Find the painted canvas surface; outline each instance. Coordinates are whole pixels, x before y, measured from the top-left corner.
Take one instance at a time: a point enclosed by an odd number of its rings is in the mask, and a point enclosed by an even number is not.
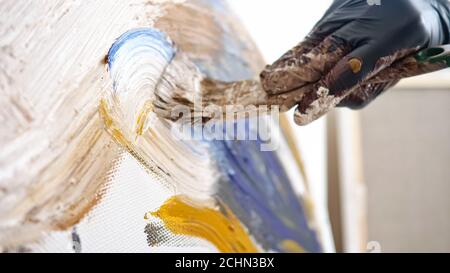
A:
[[[0,153],[0,243],[2,251],[132,252],[175,251],[264,252],[322,252],[321,229],[314,220],[313,202],[308,197],[306,175],[302,172],[301,157],[292,149],[295,145],[283,116],[278,119],[269,115],[255,120],[244,119],[236,123],[225,122],[210,129],[228,135],[242,128],[257,138],[240,140],[193,137],[195,126],[189,136],[176,134],[178,125],[155,116],[152,102],[155,98],[155,90],[182,85],[188,89],[191,82],[182,66],[177,73],[166,74],[167,67],[181,55],[188,60],[186,69],[197,69],[209,77],[223,81],[243,80],[256,77],[264,63],[253,43],[224,1],[208,0],[168,1],[118,1],[114,4],[94,1],[86,5],[65,0],[64,8],[48,3],[33,3],[29,9],[36,12],[35,20],[53,6],[55,15],[68,10],[62,17],[45,23],[49,31],[30,36],[27,24],[15,26],[24,33],[9,35],[7,49],[1,49],[2,58],[8,55],[7,66],[0,74],[1,105],[6,107],[0,114],[5,121],[0,138],[3,147]],[[78,18],[91,14],[98,18],[98,28],[86,27]],[[0,5],[4,10],[20,9],[23,4],[12,3]],[[86,41],[71,44],[79,38],[74,31],[81,32]],[[76,22],[70,31],[62,28],[63,23]],[[0,25],[1,29],[12,31],[7,22]],[[53,46],[42,54],[45,41]],[[40,51],[39,58],[26,59]],[[18,71],[14,76],[7,71]]]

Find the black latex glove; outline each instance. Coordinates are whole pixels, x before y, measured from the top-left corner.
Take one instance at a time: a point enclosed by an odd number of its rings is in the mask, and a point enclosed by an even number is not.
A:
[[[449,3],[445,0],[388,0],[380,1],[380,5],[369,5],[367,0],[339,0],[334,2],[323,18],[317,25],[318,35],[325,35],[329,34],[348,42],[353,50],[333,69],[336,74],[328,83],[331,94],[348,90],[366,77],[370,73],[379,68],[376,65],[380,57],[389,56],[403,49],[422,48],[449,43]],[[361,71],[353,74],[346,61],[351,58],[358,58],[362,63]]]
[[[306,112],[316,112],[313,120],[330,109],[307,109],[311,104],[320,105],[325,99],[328,104],[358,108],[365,105],[385,89],[395,84],[395,82],[364,86],[364,81],[368,76],[372,76],[391,65],[395,61],[423,48],[449,43],[450,28],[450,3],[445,0],[381,0],[379,5],[370,5],[368,0],[335,0],[325,14],[305,40],[292,50],[288,52],[272,65],[267,67],[261,74],[261,80],[266,91],[270,94],[278,94],[315,83],[316,89],[321,88],[323,97],[324,89],[326,94],[321,100],[316,96],[306,96],[302,98],[307,102],[300,102],[296,113],[298,123],[303,124],[311,121],[311,117],[305,118]],[[355,94],[348,94],[351,90]]]

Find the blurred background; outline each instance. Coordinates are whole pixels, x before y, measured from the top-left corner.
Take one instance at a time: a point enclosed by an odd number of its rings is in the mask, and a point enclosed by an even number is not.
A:
[[[450,252],[450,130],[450,73],[445,71],[402,81],[393,89],[384,94],[362,111],[336,110],[327,116],[305,127],[296,127],[292,121],[292,112],[289,117],[295,130],[309,179],[310,194],[316,203],[318,221],[331,225],[330,234],[325,234],[327,251],[352,252]],[[239,0],[228,0],[232,7],[241,19],[263,55],[267,63],[271,63],[296,44],[308,33],[330,4],[331,0],[300,1],[286,0],[245,1]]]

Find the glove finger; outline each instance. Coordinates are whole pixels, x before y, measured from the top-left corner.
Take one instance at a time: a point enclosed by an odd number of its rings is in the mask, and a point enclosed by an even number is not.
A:
[[[400,80],[392,80],[394,81],[389,81],[372,84],[370,83],[365,83],[355,87],[355,89],[350,92],[336,107],[346,107],[355,110],[364,108],[366,106],[385,91],[390,88],[397,84]]]
[[[267,67],[260,75],[261,83],[265,91],[270,95],[285,93],[304,86],[318,81],[324,75],[344,56],[350,51],[349,45],[339,39],[329,36],[318,45],[305,54],[297,55],[293,55],[274,66]]]
[[[312,89],[313,91],[304,94],[296,109],[294,113],[294,120],[297,125],[306,125],[319,118],[328,112],[336,106],[340,101],[340,100],[329,94],[329,90],[323,87],[323,84],[320,82],[313,85]]]
[[[288,51],[272,64],[266,66],[260,74],[260,79],[263,87],[268,94],[276,94],[288,91],[291,89],[302,86],[308,79],[297,75],[295,68],[305,62],[306,62],[304,55],[308,53],[322,42],[323,38],[313,35],[308,35],[305,39],[296,46]],[[293,77],[292,80],[288,78]]]

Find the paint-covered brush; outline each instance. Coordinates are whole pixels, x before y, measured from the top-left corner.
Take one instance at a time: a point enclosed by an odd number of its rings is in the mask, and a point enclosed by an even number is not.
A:
[[[406,50],[398,53],[391,58],[398,61],[392,62],[386,61],[385,68],[378,72],[371,75],[363,82],[342,96],[330,95],[324,85],[322,77],[328,73],[338,61],[344,57],[349,50],[348,46],[336,39],[330,37],[311,49],[311,43],[307,41],[294,48],[272,65],[267,67],[261,74],[260,79],[255,79],[232,82],[224,82],[209,78],[202,73],[182,52],[178,52],[166,69],[155,92],[154,111],[161,117],[176,121],[180,119],[185,119],[204,122],[213,119],[223,119],[242,112],[251,115],[276,107],[282,112],[287,111],[298,104],[295,116],[296,124],[305,125],[318,118],[339,104],[346,106],[358,100],[370,101],[370,97],[397,83],[400,79],[440,70],[449,66],[450,62],[449,46],[436,47],[423,50],[418,53],[414,50]],[[347,64],[356,71],[361,64],[358,60],[352,59]]]

